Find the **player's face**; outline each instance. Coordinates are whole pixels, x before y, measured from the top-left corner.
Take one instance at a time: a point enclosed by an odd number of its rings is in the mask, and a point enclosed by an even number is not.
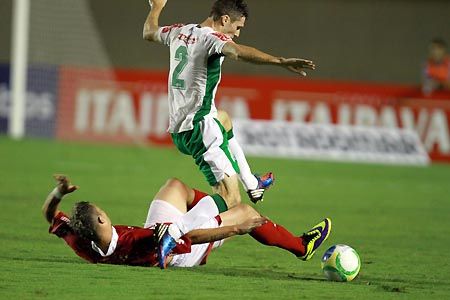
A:
[[[231,18],[229,18],[227,22],[224,23],[223,33],[232,39],[236,37],[239,37],[240,33],[240,31],[245,25],[246,18],[245,17],[241,17],[241,18],[234,21],[233,22]]]
[[[98,216],[99,220],[101,220],[102,224],[102,225],[111,226],[111,222],[107,214],[102,209],[95,205],[96,213]]]

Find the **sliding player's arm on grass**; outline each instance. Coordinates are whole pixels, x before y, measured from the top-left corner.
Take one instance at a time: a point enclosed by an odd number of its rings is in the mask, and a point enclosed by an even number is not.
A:
[[[159,18],[161,13],[167,2],[167,0],[149,0],[149,2],[151,9],[148,15],[144,24],[143,33],[143,39],[150,41],[161,42],[157,35],[158,30],[160,29],[159,22]]]
[[[255,64],[259,64],[274,65],[284,67],[290,71],[301,75],[306,77],[305,69],[315,70],[315,65],[312,61],[298,58],[291,58],[277,57],[267,53],[261,51],[255,48],[243,45],[237,44],[235,42],[229,41],[223,46],[222,52],[224,55],[233,59],[238,60]]]
[[[78,187],[70,184],[69,179],[64,175],[54,175],[54,177],[58,183],[54,190],[48,195],[43,205],[42,210],[44,216],[49,223],[52,223],[53,219],[59,212],[58,208],[60,203],[62,199],[65,194],[71,193],[77,189]]]

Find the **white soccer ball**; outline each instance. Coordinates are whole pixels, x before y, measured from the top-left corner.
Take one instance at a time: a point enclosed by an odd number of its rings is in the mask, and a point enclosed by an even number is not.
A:
[[[339,244],[331,247],[326,251],[322,257],[321,262],[322,269],[326,278],[333,281],[339,281],[343,282],[352,280],[358,275],[361,265],[359,256],[355,250],[349,246],[341,244]]]

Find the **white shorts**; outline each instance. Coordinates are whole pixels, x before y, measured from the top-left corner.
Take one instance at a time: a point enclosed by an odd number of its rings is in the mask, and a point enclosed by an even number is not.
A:
[[[144,226],[146,228],[150,227],[158,223],[172,223],[180,219],[184,215],[174,205],[162,200],[153,200],[150,206],[146,222]],[[212,246],[210,243],[191,245],[191,252],[189,253],[178,255],[174,255],[172,260],[169,264],[169,266],[178,267],[191,267],[200,265],[206,258],[211,250],[221,246],[223,244],[224,240],[213,242]],[[195,229],[219,228],[219,224],[214,217]]]

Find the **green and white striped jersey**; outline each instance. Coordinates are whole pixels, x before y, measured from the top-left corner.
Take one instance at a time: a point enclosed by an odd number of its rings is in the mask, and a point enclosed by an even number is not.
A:
[[[168,131],[171,133],[179,133],[193,129],[193,124],[199,121],[205,116],[210,115],[216,118],[217,110],[214,101],[215,96],[221,77],[221,67],[224,57],[221,52],[224,45],[232,40],[225,35],[215,31],[209,27],[201,27],[197,24],[182,25],[177,23],[176,25],[161,27],[156,34],[160,42],[170,47],[170,70],[168,82],[169,117],[169,126]]]

